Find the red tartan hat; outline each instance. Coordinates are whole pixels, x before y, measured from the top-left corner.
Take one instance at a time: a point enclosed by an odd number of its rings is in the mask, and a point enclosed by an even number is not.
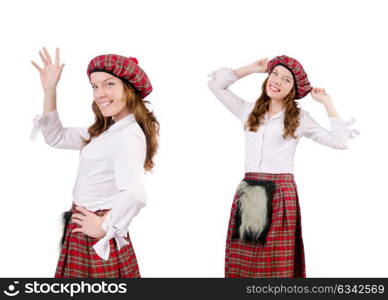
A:
[[[287,56],[283,55],[282,56],[278,56],[274,58],[267,63],[267,73],[271,73],[274,68],[278,65],[281,65],[287,68],[293,75],[295,85],[296,89],[296,99],[300,99],[304,97],[312,90],[312,86],[311,86],[309,81],[307,75],[302,66],[297,60]]]
[[[136,58],[128,57],[112,54],[108,54],[104,55],[101,55],[94,58],[90,61],[87,70],[87,74],[90,79],[91,73],[100,71],[109,73],[121,79],[128,81],[140,94],[141,98],[145,98],[152,90],[152,86],[150,81],[148,77],[144,71],[140,67]]]

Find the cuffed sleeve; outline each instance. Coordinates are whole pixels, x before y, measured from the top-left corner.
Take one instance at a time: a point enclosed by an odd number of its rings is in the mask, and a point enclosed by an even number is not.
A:
[[[352,117],[347,121],[345,121],[345,124],[347,127],[349,135],[349,138],[352,139],[356,137],[360,134],[359,130],[352,128],[353,124],[356,122],[356,118]]]
[[[108,213],[108,217],[103,221],[102,228],[106,231],[106,235],[96,243],[93,247],[96,252],[102,259],[107,260],[110,252],[109,241],[111,238],[115,238],[119,250],[128,243],[125,238],[129,226],[132,220],[146,204],[146,193],[143,181],[143,175],[144,171],[143,167],[146,149],[146,144],[144,135],[139,127],[136,133],[123,135],[120,145],[115,146],[113,162],[114,166],[114,175],[118,192],[114,197],[112,202],[111,209]]]
[[[54,110],[46,114],[34,116],[33,126],[30,138],[33,142],[41,131],[46,143],[52,147],[56,148],[65,149],[71,149],[78,150],[82,148],[83,143],[84,139],[88,139],[89,135],[86,128],[71,127],[67,128],[63,127],[58,115],[57,110]]]
[[[213,78],[208,82],[208,87],[212,92],[229,111],[242,121],[243,118],[243,113],[245,101],[237,96],[228,89],[229,86],[235,82],[238,78],[235,73],[232,69],[223,67],[218,70],[211,73],[208,76]]]
[[[331,117],[329,118],[331,130],[330,131],[322,127],[312,118],[308,112],[304,111],[302,120],[303,134],[306,137],[311,139],[320,144],[336,149],[341,149],[343,150],[348,148],[348,139],[353,138],[359,135],[359,131],[350,127],[355,121],[354,117],[350,121],[346,122],[339,118]]]

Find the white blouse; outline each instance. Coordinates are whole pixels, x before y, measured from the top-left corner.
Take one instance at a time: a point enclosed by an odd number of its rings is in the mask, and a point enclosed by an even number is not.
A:
[[[348,145],[348,139],[357,136],[360,132],[348,128],[356,121],[353,119],[347,123],[338,118],[329,117],[331,128],[331,132],[322,127],[311,117],[307,111],[301,110],[300,119],[300,124],[295,133],[298,139],[284,139],[282,136],[284,129],[284,111],[281,111],[269,118],[267,112],[262,123],[256,133],[244,129],[245,135],[245,168],[246,172],[276,173],[294,173],[294,159],[296,147],[299,141],[300,137],[304,136],[313,140],[323,145],[338,149],[347,149]],[[233,70],[229,68],[221,68],[208,76],[214,77],[208,83],[209,88],[227,109],[240,119],[244,128],[249,115],[254,107],[254,103],[248,102],[243,100],[230,91],[228,87],[238,79]]]
[[[90,211],[95,211],[103,209],[111,209],[102,225],[107,234],[96,243],[93,248],[101,259],[108,260],[110,251],[109,240],[114,237],[119,249],[129,243],[124,239],[132,219],[146,203],[146,193],[142,177],[144,172],[143,166],[146,154],[146,142],[145,135],[132,114],[121,119],[115,123],[106,131],[82,148],[82,143],[85,138],[90,138],[86,128],[63,128],[56,109],[44,115],[37,116],[34,120],[34,125],[31,135],[31,140],[35,139],[39,131],[41,131],[47,144],[55,148],[80,150],[78,171],[73,192],[73,201],[76,205],[84,207]]]

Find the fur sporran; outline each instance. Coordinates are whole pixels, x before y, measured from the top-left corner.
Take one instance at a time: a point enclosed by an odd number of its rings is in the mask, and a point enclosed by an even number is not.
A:
[[[272,213],[272,202],[273,194],[276,188],[274,181],[267,181],[243,180],[238,187],[237,194],[238,192],[238,198],[236,216],[236,230],[233,237],[242,239],[246,242],[259,242],[264,244],[270,226]]]

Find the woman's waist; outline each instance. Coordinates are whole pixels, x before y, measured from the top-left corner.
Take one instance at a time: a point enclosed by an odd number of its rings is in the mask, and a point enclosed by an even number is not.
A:
[[[72,209],[76,206],[78,206],[83,207],[92,212],[101,211],[106,211],[111,209],[113,205],[113,203],[117,194],[115,194],[107,196],[97,195],[99,196],[82,193],[79,193],[73,192],[73,198]]]
[[[294,175],[291,173],[274,173],[254,172],[246,172],[244,176],[245,181],[246,180],[266,180],[278,182],[280,181],[283,182],[289,181],[287,182],[293,182],[294,180]]]
[[[81,197],[108,197],[117,193],[118,192],[115,180],[112,178],[106,178],[103,176],[94,176],[94,177],[78,175],[75,182],[73,189],[73,194],[77,194]]]
[[[78,203],[94,205],[103,205],[110,202],[119,192],[116,186],[109,186],[97,184],[93,185],[86,185],[81,182],[76,182],[73,189],[72,193],[74,202]]]
[[[85,207],[82,205],[76,204],[73,200],[71,210],[70,208],[71,213],[79,213],[81,212],[76,209],[77,205],[79,208],[80,206],[86,208],[88,211],[93,213],[99,216],[101,216],[103,215],[111,209],[107,208],[97,208]]]
[[[294,172],[294,162],[292,161],[283,161],[279,160],[275,161],[270,161],[261,159],[253,160],[246,159],[245,162],[245,172],[248,173],[253,173],[276,174],[293,174]]]

